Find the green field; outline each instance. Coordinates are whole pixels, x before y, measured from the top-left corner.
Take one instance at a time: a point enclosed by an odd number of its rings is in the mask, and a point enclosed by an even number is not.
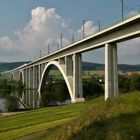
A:
[[[0,140],[18,139],[27,140],[27,139],[38,140],[94,140],[92,139],[99,140],[130,140],[128,139],[137,140],[140,136],[140,93],[136,92],[134,93],[121,95],[121,96],[114,99],[108,100],[110,101],[104,102],[104,97],[99,97],[95,99],[90,100],[83,103],[80,103],[57,107],[51,107],[28,111],[9,116],[0,116]]]
[[[31,111],[22,112],[18,114],[10,116],[0,116],[0,139],[5,140],[11,139],[29,134],[34,133],[39,131],[48,129],[49,128],[53,128],[59,125],[61,125],[68,121],[73,119],[79,116],[88,108],[95,105],[97,103],[103,102],[103,98],[99,98],[97,102],[95,99],[95,102],[91,101],[83,103],[67,105],[65,106],[54,107],[50,107],[46,108],[38,109]]]

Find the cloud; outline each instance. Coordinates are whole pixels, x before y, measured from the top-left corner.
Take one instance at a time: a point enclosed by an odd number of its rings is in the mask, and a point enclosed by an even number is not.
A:
[[[75,40],[80,39],[82,39],[83,30],[83,26],[76,30],[72,29],[69,25],[69,24],[64,18],[57,14],[56,9],[54,8],[45,9],[44,7],[37,7],[31,11],[31,18],[30,20],[23,29],[24,30],[17,30],[14,35],[14,39],[11,38],[7,36],[1,37],[0,38],[0,60],[3,61],[21,61],[33,59],[35,57],[39,57],[39,53],[41,49],[43,55],[47,54],[47,49],[48,43],[50,46],[50,51],[55,51],[58,47],[58,43],[60,46],[60,36],[62,33],[63,37],[63,46],[65,46],[71,43],[72,41],[72,35],[76,36],[75,37]],[[121,49],[121,53],[126,55],[134,53],[135,54],[140,54],[140,49],[139,45],[140,43],[140,39],[136,39],[129,42],[123,43],[123,47]],[[84,27],[85,36],[88,36],[93,34],[97,32],[98,28],[98,27],[94,25],[93,21],[89,21],[91,20],[85,22]],[[131,47],[134,46],[136,47]]]
[[[18,33],[19,39],[20,37],[21,44],[25,43],[29,48],[29,44],[31,49],[34,48],[35,50],[42,49],[44,48],[42,47],[47,47],[48,44],[50,44],[50,46],[57,46],[57,44],[60,44],[60,35],[63,34],[63,41],[65,41],[64,44],[69,42],[69,37],[71,34],[72,30],[70,29],[69,29],[68,25],[56,12],[54,8],[47,9],[47,10],[43,7],[37,7],[37,8],[32,10],[31,15],[31,19],[22,32],[20,30]]]
[[[129,41],[127,41],[123,43],[120,45],[119,44],[120,48],[120,51],[121,55],[131,55],[129,56],[134,55],[140,55],[140,38],[136,38],[134,39],[133,39]]]
[[[2,52],[4,56],[5,54],[5,59],[10,57],[11,55],[11,59],[16,58],[15,54],[17,55],[21,54],[19,59],[28,59],[35,56],[39,56],[39,52],[41,49],[43,54],[46,54],[48,43],[51,47],[51,51],[53,51],[57,49],[60,44],[60,37],[61,33],[63,36],[62,41],[63,39],[63,46],[65,46],[71,43],[72,41],[72,35],[76,35],[74,36],[78,38],[76,39],[80,39],[82,34],[82,27],[76,31],[69,27],[69,25],[67,21],[57,14],[55,8],[52,8],[46,9],[43,7],[37,7],[31,11],[31,18],[30,20],[24,28],[23,30],[19,30],[15,32],[15,37],[16,39],[14,40],[7,36],[3,37],[0,38],[0,52]],[[93,22],[91,21],[86,21],[84,26],[85,28],[85,36],[88,36],[96,32],[97,27],[94,27]]]
[[[90,21],[85,21],[85,22],[83,26],[82,26],[81,27],[78,31],[79,36],[82,36],[83,34],[83,27],[84,26],[84,33],[85,37],[88,36],[89,36],[97,32],[98,31],[98,27],[96,25],[95,27],[93,21],[88,20]]]
[[[132,11],[128,13],[128,18],[130,18],[130,17],[138,15],[140,13],[137,11]]]

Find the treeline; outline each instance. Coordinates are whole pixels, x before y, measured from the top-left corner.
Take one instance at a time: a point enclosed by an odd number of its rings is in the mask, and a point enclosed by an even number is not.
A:
[[[43,106],[56,105],[54,104],[58,101],[60,102],[64,102],[66,100],[70,100],[70,96],[65,82],[63,79],[53,80],[51,79],[47,81],[45,86],[41,94],[41,98],[42,100],[41,105]]]
[[[132,91],[140,91],[140,74],[134,73],[130,75],[129,76],[126,72],[125,74],[119,75],[119,89],[120,93],[126,93]]]
[[[5,104],[5,108],[6,107],[8,111],[18,111],[19,109],[19,103],[18,105],[19,99],[17,97],[12,95],[13,94],[18,94],[19,98],[22,94],[22,92],[24,88],[25,87],[21,81],[18,81],[18,82],[14,80],[8,79],[4,78],[6,77],[0,76],[0,98],[4,98],[6,100]]]
[[[28,64],[30,61],[25,61],[27,62],[8,62],[10,63],[6,62],[0,62],[0,72],[1,72],[12,69],[16,68],[26,63]],[[104,66],[105,68],[104,64],[95,63],[87,62],[82,62],[82,70],[89,71],[98,70],[96,71],[100,70],[104,70]],[[140,71],[140,65],[130,65],[122,64],[118,64],[118,70],[125,71],[130,71],[128,72],[136,71]]]
[[[94,70],[98,70],[96,71],[100,70],[104,70],[105,66],[104,64],[95,63],[87,62],[83,62],[82,65],[82,70],[90,71]],[[118,70],[120,71],[131,72],[136,71],[140,71],[140,65],[139,64],[135,65],[122,64],[118,64]]]
[[[26,61],[24,62],[0,62],[0,72],[1,72],[13,69],[18,67],[22,65],[30,62],[31,61]]]
[[[21,81],[18,81],[18,82],[14,80],[7,79],[3,78],[0,78],[0,95],[3,96],[1,95],[5,96],[8,95],[12,92],[17,91],[22,91],[24,88],[25,87]]]
[[[64,80],[65,79],[51,79],[47,81],[42,93],[41,98],[42,96],[42,106],[56,105],[54,104],[58,101],[62,103],[63,101],[63,103],[67,100],[71,100],[70,97],[70,95],[66,84]],[[87,79],[83,80],[83,94],[84,98],[88,98],[88,99],[93,97],[94,96],[98,96],[104,93],[104,86],[103,82],[99,82],[99,79],[97,77],[95,78],[92,77],[91,79]]]
[[[59,101],[60,103],[64,103],[66,100],[70,100],[70,95],[64,79],[50,79],[46,81],[46,85],[45,85],[41,94],[41,105],[43,106],[47,106],[52,105]],[[83,79],[83,96],[85,99],[89,99],[94,97],[99,96],[104,94],[104,77],[101,77],[97,75],[94,76],[90,78],[87,78]],[[133,74],[129,75],[125,73],[118,76],[119,80],[119,92],[122,93],[126,93],[132,91],[140,91],[140,75],[138,74]],[[0,95],[2,96],[6,96],[11,94],[11,91],[19,91],[19,93],[23,93],[22,92],[25,88],[21,81],[17,82],[13,80],[3,79],[5,78],[0,78]],[[9,99],[13,101],[13,98],[9,97]]]
[[[70,100],[69,92],[66,85],[65,81],[61,79],[62,80],[53,79],[52,81],[52,79],[48,81],[47,80],[46,85],[44,89],[44,92],[42,92],[42,105],[45,106],[49,105],[50,103],[58,101],[63,102],[66,100]],[[83,80],[83,97],[86,99],[88,99],[96,97],[104,94],[104,77],[101,77],[97,75],[94,76],[90,78],[84,79]],[[126,93],[132,91],[140,91],[140,75],[135,73],[130,75],[126,74],[119,74],[118,78],[119,82],[118,84],[119,88],[119,91],[122,95],[122,93]]]

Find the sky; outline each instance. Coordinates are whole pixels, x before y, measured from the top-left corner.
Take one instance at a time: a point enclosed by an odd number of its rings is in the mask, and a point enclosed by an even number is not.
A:
[[[62,43],[64,47],[71,43],[74,35],[74,41],[82,40],[82,34],[83,22],[84,20],[85,37],[96,33],[99,29],[99,20],[101,30],[111,26],[121,20],[121,13],[122,9],[121,2],[123,0],[68,0],[28,0],[0,0],[0,62],[7,62],[28,61],[32,61],[39,58],[41,53],[41,57],[48,53],[48,43],[49,45],[49,51],[50,53],[57,50],[60,46],[60,37],[62,33]],[[118,57],[119,63],[128,64],[140,64],[140,37],[135,39],[117,44],[118,46]],[[124,18],[131,16],[140,12],[140,0],[124,0]],[[82,54],[83,58],[83,61],[95,62],[100,63],[104,63],[104,48],[96,50],[86,53]]]

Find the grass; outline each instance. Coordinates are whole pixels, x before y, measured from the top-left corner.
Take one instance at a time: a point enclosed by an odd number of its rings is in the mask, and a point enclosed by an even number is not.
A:
[[[13,139],[27,135],[37,132],[56,127],[64,124],[64,123],[74,119],[75,118],[79,117],[86,109],[102,102],[103,102],[103,98],[101,97],[93,103],[93,100],[88,102],[76,104],[73,104],[65,106],[55,107],[51,107],[33,110],[31,111],[21,112],[21,113],[9,116],[0,116],[0,139],[4,140]]]
[[[94,106],[90,108],[78,118],[67,123],[60,127],[53,130],[51,129],[47,131],[43,134],[35,138],[34,140],[139,140],[140,136],[140,92],[134,92],[136,93],[126,94],[106,102],[102,102],[101,104],[97,104]]]
[[[31,111],[23,112],[15,115],[9,116],[0,116],[0,139],[5,140],[11,139],[34,140],[139,140],[140,136],[140,92],[134,92],[136,93],[125,94],[118,97],[105,102],[103,97],[99,97],[95,99],[90,100],[83,103],[79,103],[65,106],[44,108]]]
[[[0,76],[0,80],[2,80],[7,79],[7,78],[1,75]]]

